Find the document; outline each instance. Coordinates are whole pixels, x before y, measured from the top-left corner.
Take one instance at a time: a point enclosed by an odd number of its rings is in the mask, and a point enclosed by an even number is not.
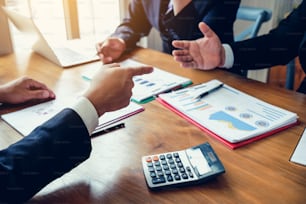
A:
[[[267,136],[296,124],[298,118],[297,114],[273,105],[246,94],[223,83],[217,80],[212,80],[212,81],[169,93],[160,94],[157,100],[166,106],[203,130],[209,133],[224,143],[232,148],[236,148],[243,145]],[[197,97],[201,92],[206,94],[202,97]]]
[[[133,79],[135,85],[132,91],[133,92],[132,99],[134,102],[141,103],[145,103],[154,99],[154,97],[161,93],[167,92],[172,90],[181,89],[193,83],[190,79],[180,76],[174,74],[169,72],[164,71],[154,66],[154,71],[151,73],[138,76],[135,76]],[[119,63],[123,67],[145,66],[145,64],[140,63],[134,60],[128,59]],[[86,80],[91,80],[97,69],[86,70],[83,74],[83,78],[88,79]]]
[[[291,157],[290,161],[292,162],[306,166],[306,127],[304,131],[305,132],[303,132],[299,141]]]
[[[24,136],[28,135],[31,131],[51,118],[58,113],[64,108],[69,106],[73,102],[68,100],[61,100],[58,99],[46,102],[36,105],[17,111],[1,115],[2,119]],[[99,126],[95,129],[100,129],[106,127],[145,110],[143,107],[131,101],[127,107],[120,109],[116,111],[108,112],[103,115],[99,118]]]

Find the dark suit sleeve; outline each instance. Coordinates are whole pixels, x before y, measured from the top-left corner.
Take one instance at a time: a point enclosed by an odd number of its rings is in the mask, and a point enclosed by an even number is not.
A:
[[[276,28],[272,30],[267,34],[256,38],[231,44],[233,50],[234,56],[234,64],[233,68],[244,69],[256,69],[270,67],[276,65],[285,65],[292,59],[298,55],[299,50],[304,34],[306,30],[306,4],[304,0],[300,6],[289,15],[286,19],[282,20]]]
[[[121,24],[117,27],[115,31],[111,36],[116,37],[118,37],[122,39],[126,42],[127,49],[129,50],[134,48],[141,37],[146,36],[148,35],[152,27],[147,17],[141,0],[132,0],[129,5],[128,16],[129,17],[124,18]],[[158,18],[158,16],[155,17]]]
[[[236,19],[238,9],[240,5],[241,0],[214,0],[209,8],[208,12],[203,12],[201,17],[201,21],[206,23],[212,29],[213,29],[220,39],[222,43],[229,43],[234,41],[234,37],[233,26]],[[195,1],[195,6],[199,6],[197,4],[202,1]]]
[[[23,202],[29,199],[45,186],[53,180],[61,176],[89,157],[91,150],[90,138],[87,129],[79,115],[71,109],[65,109],[54,117],[36,129],[26,137],[4,150],[0,151],[0,202]]]

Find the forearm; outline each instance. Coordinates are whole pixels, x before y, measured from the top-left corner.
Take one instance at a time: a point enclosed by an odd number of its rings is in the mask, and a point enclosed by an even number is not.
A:
[[[42,188],[53,180],[59,177],[69,171],[80,163],[88,158],[91,150],[91,145],[88,132],[81,118],[72,109],[65,109],[55,117],[33,131],[30,135],[25,137],[5,150],[0,152],[0,196],[0,202],[23,202],[29,199]]]
[[[141,37],[146,36],[148,35],[152,27],[145,13],[141,0],[134,0],[129,4],[128,17],[123,19],[122,23],[117,27],[115,31],[111,36],[114,37],[118,37],[124,40],[126,44],[127,49],[132,49],[135,47],[137,42],[139,41]]]

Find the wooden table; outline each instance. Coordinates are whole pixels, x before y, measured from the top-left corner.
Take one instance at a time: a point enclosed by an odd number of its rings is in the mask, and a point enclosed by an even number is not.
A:
[[[279,203],[306,203],[306,167],[289,162],[292,153],[306,124],[306,95],[300,94],[237,76],[223,70],[203,71],[180,68],[178,64],[172,60],[171,56],[148,49],[139,49],[126,56],[192,79],[195,84],[213,79],[218,79],[229,85],[258,98],[294,112],[298,113],[300,124],[287,130],[235,150],[230,149],[164,107],[156,101],[144,104],[145,111],[125,120],[126,128],[92,139],[93,150],[89,159],[73,170],[50,184],[35,196],[30,202],[37,203],[160,203]],[[152,154],[185,149],[205,142],[209,142],[219,156],[225,167],[226,173],[205,184],[196,186],[157,192],[152,192],[147,188],[142,171],[141,156]],[[100,62],[93,63],[67,69],[63,69],[44,59],[38,55],[27,51],[20,51],[15,54],[0,57],[0,83],[6,82],[23,75],[27,75],[45,83],[54,90],[58,98],[79,93],[87,87],[88,83],[81,78],[82,71],[101,65]],[[0,120],[0,148],[4,148],[22,137],[4,122]],[[0,114],[8,112],[24,107],[24,106],[1,106]]]

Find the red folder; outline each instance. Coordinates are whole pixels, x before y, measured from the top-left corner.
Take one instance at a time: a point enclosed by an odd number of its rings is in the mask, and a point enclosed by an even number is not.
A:
[[[229,142],[216,134],[203,126],[184,114],[166,102],[160,98],[155,99],[169,109],[188,121],[193,124],[199,128],[203,131],[208,133],[209,134],[213,137],[232,149],[236,149],[237,148],[253,142],[272,135],[286,129],[296,125],[300,122],[297,121],[293,123],[273,130],[265,133],[246,140],[240,142],[234,143]]]

